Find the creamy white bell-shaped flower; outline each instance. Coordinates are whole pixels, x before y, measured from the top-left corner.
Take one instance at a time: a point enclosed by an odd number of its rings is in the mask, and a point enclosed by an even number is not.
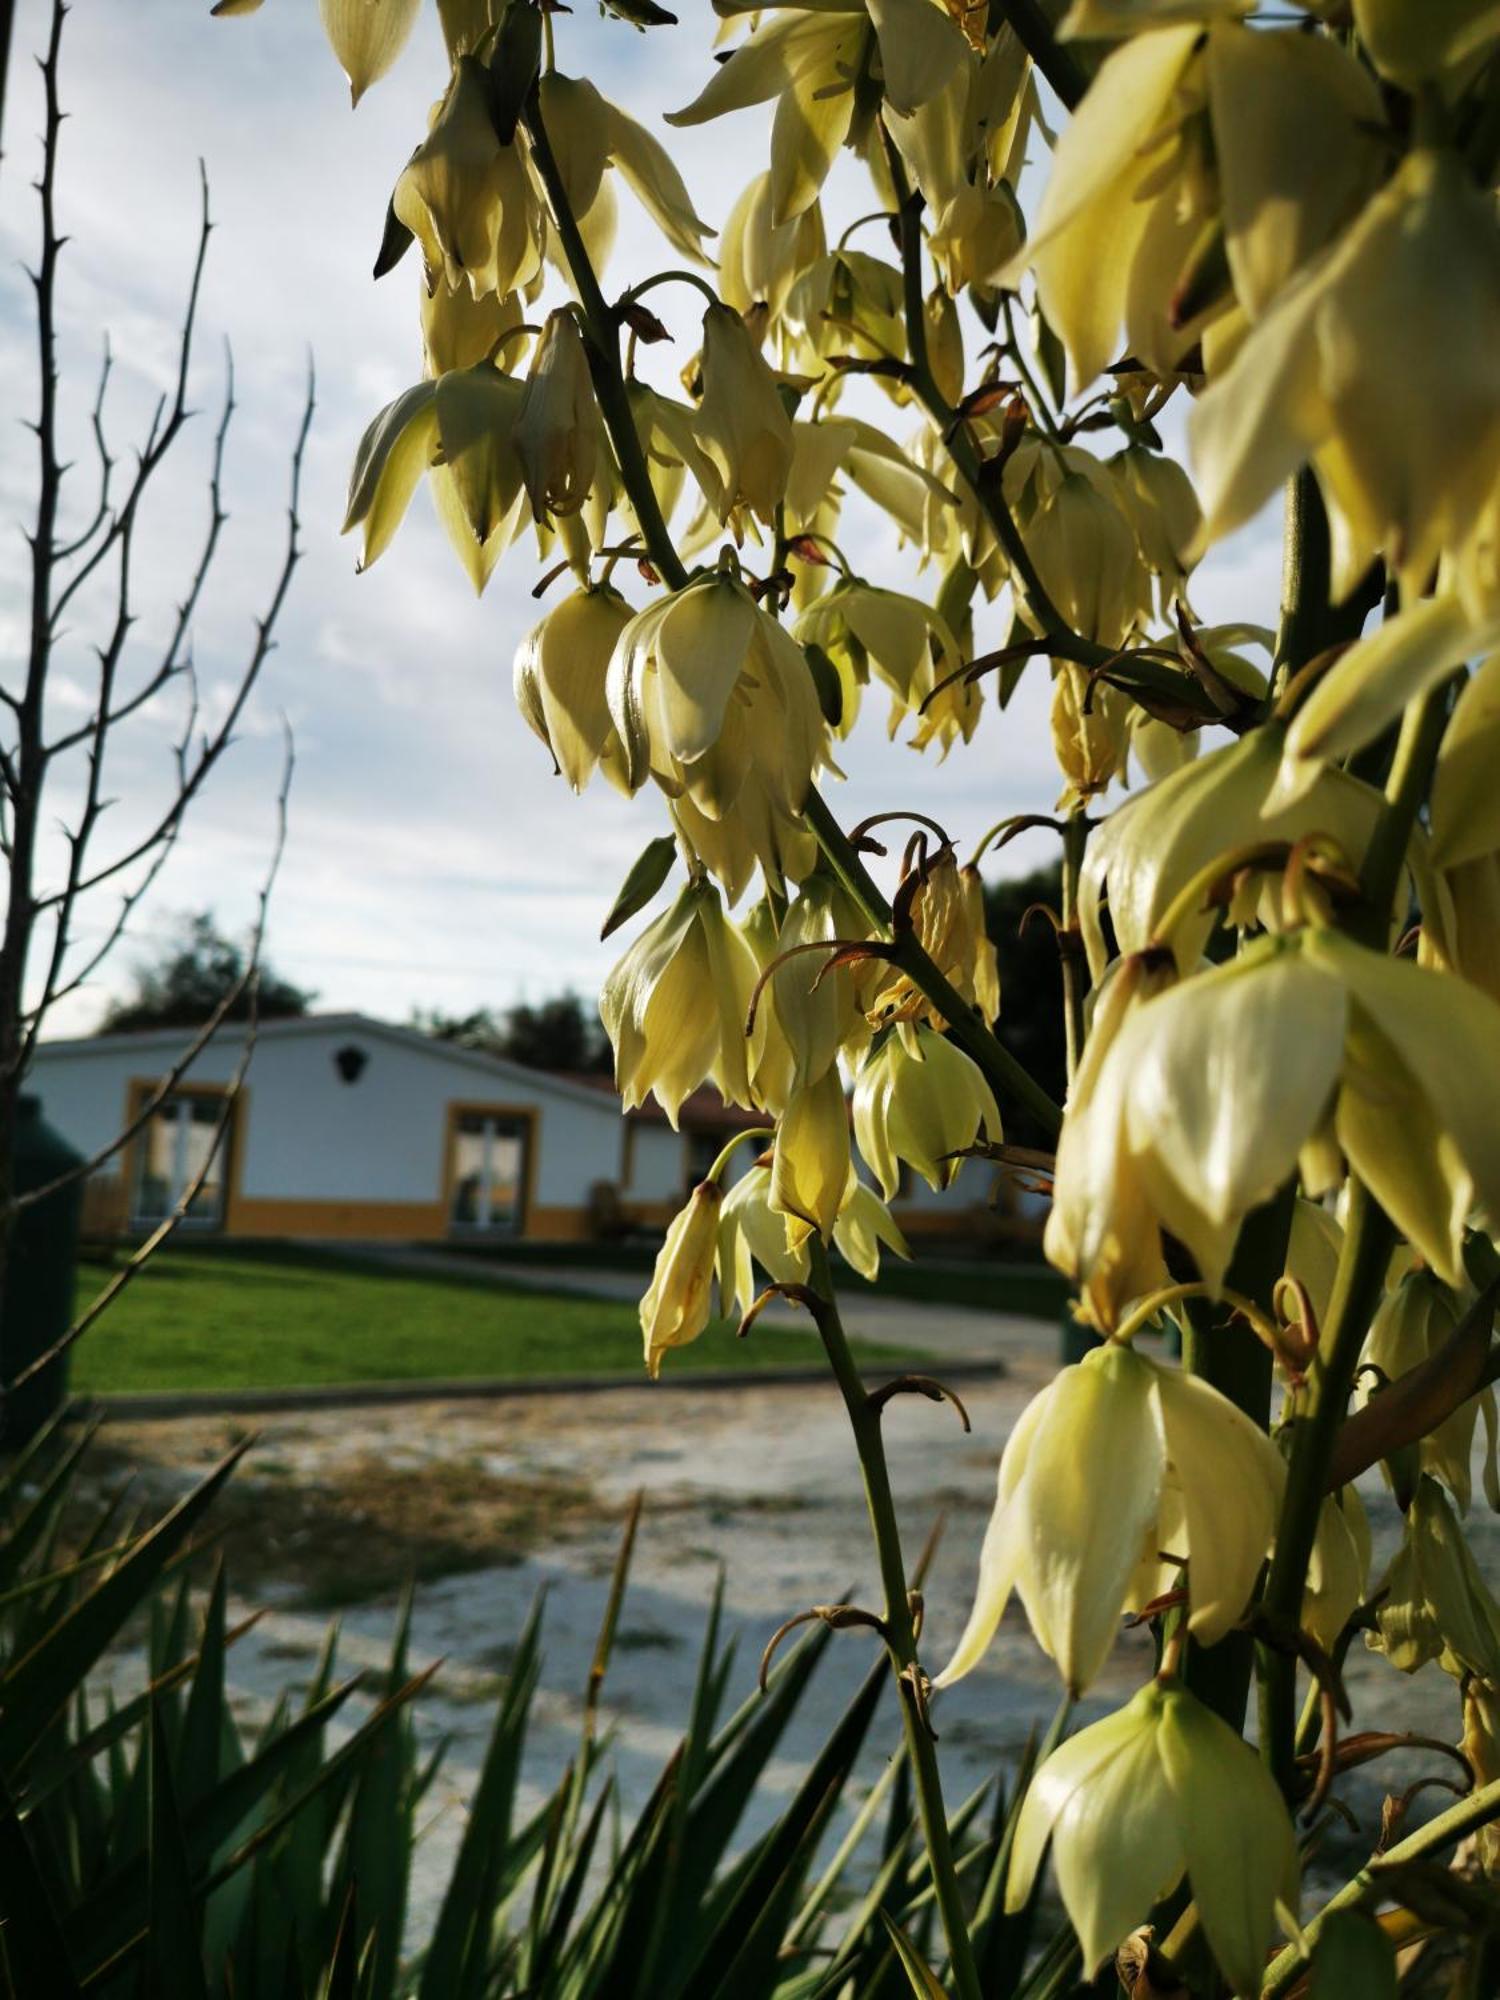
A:
[[[675,1129],[682,1100],[706,1080],[714,1083],[727,1102],[747,1106],[751,1103],[745,1018],[758,967],[750,948],[724,914],[718,890],[709,881],[695,881],[682,890],[673,904],[642,931],[607,977],[600,994],[600,1013],[614,1050],[616,1082],[627,1111],[654,1093]]]
[[[934,1189],[950,1187],[963,1162],[959,1155],[982,1135],[997,1144],[1004,1134],[995,1097],[978,1066],[943,1035],[924,1025],[898,1027],[866,1058],[855,1081],[853,1097],[854,1130],[860,1152],[874,1171],[889,1202],[897,1193],[902,1162],[921,1174]]]
[[[965,1631],[935,1686],[949,1686],[977,1666],[995,1634],[1012,1590],[1020,1597],[1040,1646],[1057,1664],[1069,1691],[1079,1695],[1097,1676],[1114,1642],[1139,1564],[1162,1546],[1164,1496],[1170,1480],[1170,1555],[1187,1563],[1190,1630],[1206,1644],[1215,1643],[1239,1620],[1253,1591],[1274,1527],[1285,1475],[1281,1456],[1257,1425],[1211,1385],[1112,1342],[1065,1370],[1027,1406],[1001,1456],[996,1503],[984,1541],[974,1605]]]
[[[752,779],[785,814],[799,814],[825,750],[828,735],[809,668],[799,646],[759,607],[738,578],[717,569],[641,612],[621,633],[607,676],[607,700],[624,749],[632,789],[653,778],[670,797],[684,795],[707,819],[725,820]]]
[[[514,660],[514,687],[518,707],[524,719],[550,751],[559,771],[575,792],[581,792],[596,766],[602,765],[612,782],[623,787],[622,756],[605,696],[605,676],[617,639],[632,615],[630,605],[608,584],[575,591],[555,605],[522,641]]]
[[[1225,1979],[1240,1997],[1258,1993],[1278,1910],[1295,1919],[1300,1875],[1295,1831],[1279,1790],[1255,1750],[1177,1682],[1158,1679],[1147,1684],[1125,1708],[1082,1730],[1054,1751],[1033,1777],[1019,1814],[1006,1887],[1007,1909],[1024,1908],[1049,1843],[1065,1908],[1079,1936],[1086,1972],[1093,1972],[1186,1876],[1211,1951]]]
[[[770,1169],[757,1163],[730,1187],[723,1204],[718,1251],[720,1282],[726,1298],[732,1297],[743,1314],[758,1294],[757,1265],[772,1284],[806,1283],[811,1269],[807,1235],[789,1244],[784,1215],[773,1208]],[[906,1260],[912,1255],[903,1234],[879,1196],[857,1177],[851,1166],[833,1235],[834,1246],[854,1271],[871,1282],[878,1274],[882,1248]]]

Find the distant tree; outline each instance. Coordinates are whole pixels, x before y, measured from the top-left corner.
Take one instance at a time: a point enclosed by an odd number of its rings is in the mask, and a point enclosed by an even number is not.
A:
[[[136,963],[133,993],[109,1006],[97,1032],[108,1033],[150,1028],[199,1026],[232,995],[223,1018],[240,1021],[249,1018],[253,1003],[246,975],[249,964],[248,948],[219,931],[210,912],[199,912],[180,919],[177,940],[154,961]],[[280,977],[271,966],[262,960],[254,1009],[260,1020],[304,1015],[317,995]]]
[[[1039,904],[1057,911],[1061,894],[1060,866],[1055,864],[1025,876],[1000,880],[986,886],[985,901],[988,928],[997,950],[1001,980],[1002,1006],[997,1031],[1000,1040],[1058,1103],[1066,1096],[1066,1058],[1060,955],[1052,925],[1038,911],[1023,923],[1027,910]],[[1051,1147],[1052,1139],[1031,1124],[1023,1107],[1007,1108],[1006,1135],[1013,1143]]]
[[[607,1073],[613,1065],[610,1048],[596,1013],[574,993],[566,992],[535,1004],[519,1003],[500,1013],[484,1007],[464,1016],[448,1016],[437,1010],[416,1010],[412,1023],[433,1037],[545,1070],[576,1073]]]

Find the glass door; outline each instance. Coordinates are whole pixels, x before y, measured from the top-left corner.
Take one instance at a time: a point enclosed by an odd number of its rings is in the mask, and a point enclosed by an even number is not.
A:
[[[455,1232],[518,1235],[523,1227],[528,1137],[528,1122],[514,1114],[467,1111],[457,1114],[454,1125],[450,1224]]]
[[[137,1139],[131,1222],[140,1227],[153,1227],[173,1213],[201,1172],[204,1176],[189,1205],[184,1222],[205,1229],[222,1228],[225,1219],[229,1125],[216,1141],[216,1131],[225,1106],[221,1095],[196,1093],[169,1096],[154,1112]]]

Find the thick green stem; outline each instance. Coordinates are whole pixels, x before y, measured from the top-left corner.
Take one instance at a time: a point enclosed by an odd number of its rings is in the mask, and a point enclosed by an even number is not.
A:
[[[1278,2000],[1299,1979],[1310,1962],[1328,1919],[1337,1912],[1379,1897],[1382,1876],[1414,1863],[1424,1861],[1500,1818],[1500,1779],[1480,1787],[1381,1855],[1341,1888],[1307,1925],[1299,1941],[1285,1948],[1268,1968],[1261,1989],[1262,2000]]]
[[[849,1347],[838,1311],[826,1252],[815,1237],[811,1264],[814,1316],[847,1411],[860,1466],[885,1601],[883,1615],[886,1642],[898,1683],[904,1728],[954,1985],[960,2000],[981,2000],[981,1991],[952,1847],[933,1738],[915,1678],[920,1674],[916,1634],[884,1448],[879,1410],[873,1407]]]
[[[1076,108],[1087,87],[1088,73],[1074,50],[1058,42],[1053,25],[1038,0],[990,0],[987,25],[992,34],[1003,24],[1009,24],[1033,62],[1069,112]]]
[[[1364,1339],[1381,1290],[1394,1240],[1392,1226],[1361,1180],[1351,1175],[1344,1241],[1318,1354],[1309,1379],[1309,1409],[1295,1420],[1282,1513],[1262,1606],[1267,1624],[1289,1642],[1298,1629],[1308,1567],[1318,1527],[1336,1435],[1344,1419]],[[1261,1749],[1280,1785],[1290,1794],[1293,1785],[1296,1726],[1296,1653],[1275,1645],[1265,1648],[1261,1685]]]
[[[967,429],[940,390],[930,364],[927,345],[922,274],[921,192],[909,187],[898,150],[887,139],[886,158],[897,199],[903,264],[903,299],[910,385],[942,435],[944,447],[962,479],[975,495],[1001,546],[1020,594],[1039,630],[1050,640],[1058,654],[1081,664],[1103,665],[1114,657],[1110,650],[1074,632],[1045,589],[998,485],[998,467],[987,467]]]
[[[1082,1053],[1085,1035],[1084,1004],[1088,983],[1088,966],[1077,918],[1077,896],[1088,832],[1088,820],[1081,809],[1071,813],[1064,826],[1062,846],[1060,926],[1058,936],[1064,999],[1067,1081],[1071,1092]]]
[[[1408,848],[1429,784],[1448,713],[1449,682],[1431,689],[1405,712],[1386,789],[1386,806],[1377,822],[1361,867],[1361,910],[1353,931],[1362,941],[1376,950],[1386,950],[1393,905],[1405,865]]]
[[[1206,1300],[1192,1300],[1187,1305],[1188,1333],[1184,1350],[1184,1364],[1224,1394],[1264,1430],[1269,1427],[1273,1372],[1271,1351],[1232,1310]],[[1226,1287],[1271,1314],[1273,1291],[1284,1271],[1295,1193],[1291,1180],[1275,1197],[1251,1213],[1243,1224],[1226,1277]],[[1233,1632],[1208,1649],[1189,1641],[1181,1675],[1191,1691],[1234,1729],[1243,1729],[1255,1658],[1254,1644],[1247,1633]]]

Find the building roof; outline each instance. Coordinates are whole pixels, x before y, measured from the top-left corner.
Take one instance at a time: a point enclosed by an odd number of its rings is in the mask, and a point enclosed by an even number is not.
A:
[[[601,1108],[601,1096],[618,1112],[619,1101],[610,1078],[586,1079],[536,1068],[428,1035],[422,1031],[357,1013],[317,1013],[262,1021],[256,1027],[256,1046],[315,1035],[343,1035],[395,1043],[437,1060]],[[189,1044],[195,1031],[187,1028],[155,1028],[39,1042],[34,1059],[38,1062],[112,1054],[127,1050],[160,1050],[177,1055]],[[247,1025],[242,1022],[225,1022],[212,1039],[212,1043],[242,1043]]]

